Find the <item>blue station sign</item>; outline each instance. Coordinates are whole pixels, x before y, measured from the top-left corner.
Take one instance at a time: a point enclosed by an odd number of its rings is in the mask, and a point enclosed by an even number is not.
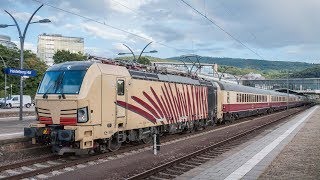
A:
[[[28,69],[23,69],[9,68],[5,68],[5,73],[10,75],[25,76],[29,76],[33,77],[37,75],[37,71],[36,70]]]

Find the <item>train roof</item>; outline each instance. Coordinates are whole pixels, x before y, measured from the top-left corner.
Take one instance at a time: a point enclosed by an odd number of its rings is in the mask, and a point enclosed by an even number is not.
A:
[[[153,80],[160,81],[169,82],[173,82],[187,84],[200,85],[200,81],[196,79],[193,79],[189,77],[187,77],[176,75],[167,74],[153,73],[141,71],[131,70],[129,70],[129,72],[132,78],[141,79]]]
[[[219,84],[221,89],[223,90],[232,91],[248,93],[261,94],[268,94],[276,96],[280,96],[287,95],[286,93],[283,93],[271,90],[266,90],[252,87],[246,86],[230,83],[223,82],[221,81],[216,82]],[[290,96],[292,96],[291,94]]]
[[[86,70],[95,62],[89,61],[68,61],[70,62],[59,63],[61,64],[56,64],[48,68],[47,71],[55,71],[72,70]]]

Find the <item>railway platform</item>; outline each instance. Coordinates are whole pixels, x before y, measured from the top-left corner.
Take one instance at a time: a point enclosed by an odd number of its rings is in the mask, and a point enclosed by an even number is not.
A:
[[[320,155],[319,151],[320,147],[320,106],[315,106],[296,116],[289,121],[280,125],[274,130],[261,134],[250,141],[235,148],[223,154],[219,157],[193,169],[183,174],[176,179],[182,180],[191,179],[199,180],[216,179],[226,179],[230,180],[237,179],[318,179],[320,176]]]
[[[10,117],[0,118],[0,141],[10,139],[23,137],[23,128],[28,126],[31,122],[35,121],[35,116],[25,116],[23,121],[21,121],[20,122],[19,117]]]

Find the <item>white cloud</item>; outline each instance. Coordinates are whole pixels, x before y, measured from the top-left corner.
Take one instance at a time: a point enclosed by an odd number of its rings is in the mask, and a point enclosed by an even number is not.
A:
[[[27,12],[13,12],[15,13],[11,13],[16,19],[21,21],[26,22],[28,21],[32,14]],[[45,19],[38,15],[34,15],[34,18],[33,16],[32,21],[37,21],[43,19]]]
[[[119,32],[115,32],[115,30],[104,27],[101,25],[99,25],[91,23],[84,23],[79,26],[84,29],[87,33],[96,37],[97,37],[108,40],[116,40],[121,41],[125,40],[126,36],[127,35],[120,34]]]
[[[113,49],[120,52],[128,51],[128,47],[127,49],[122,43],[114,43],[113,45]]]
[[[105,3],[109,5],[113,10],[122,13],[138,13],[140,7],[144,5],[149,3],[151,1],[149,0],[144,0],[136,1],[138,0],[133,1],[121,0],[105,0]]]

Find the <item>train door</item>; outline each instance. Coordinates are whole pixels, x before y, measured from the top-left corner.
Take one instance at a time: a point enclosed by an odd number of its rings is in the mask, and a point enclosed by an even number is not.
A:
[[[116,100],[118,101],[127,102],[126,82],[125,78],[117,78],[116,81],[117,86],[116,87]],[[127,120],[127,109],[123,107],[119,106],[116,106],[116,124],[119,129],[123,128],[126,126]]]

